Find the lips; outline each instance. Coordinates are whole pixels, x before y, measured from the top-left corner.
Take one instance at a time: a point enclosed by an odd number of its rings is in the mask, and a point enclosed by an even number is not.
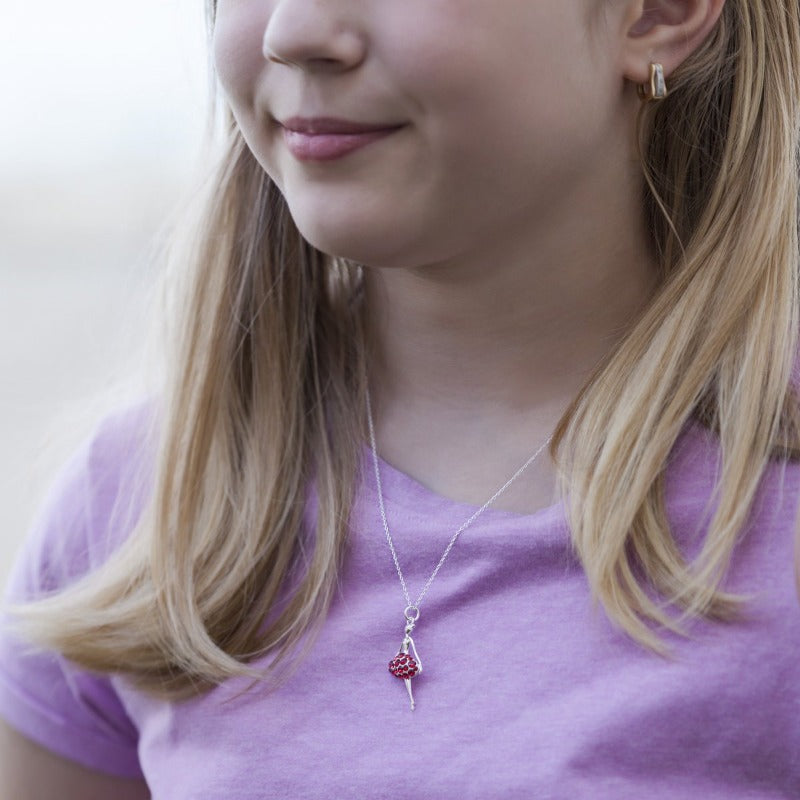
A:
[[[332,117],[301,117],[295,116],[282,121],[278,120],[279,124],[287,130],[308,135],[335,134],[358,134],[382,131],[393,130],[402,127],[404,123],[385,122],[381,123],[370,123]]]
[[[371,143],[387,137],[396,131],[405,127],[406,123],[383,122],[373,123],[333,117],[302,117],[296,116],[280,120],[275,117],[275,122],[281,129],[284,141],[290,152],[300,161],[328,161],[340,158]]]
[[[329,161],[343,157],[372,143],[384,139],[393,135],[397,129],[370,130],[357,133],[316,133],[312,134],[294,131],[284,128],[282,132],[285,144],[294,157],[302,161]]]

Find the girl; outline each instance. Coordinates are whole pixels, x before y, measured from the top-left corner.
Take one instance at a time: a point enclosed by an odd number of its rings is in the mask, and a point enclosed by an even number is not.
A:
[[[0,665],[0,713],[7,722],[0,780],[4,798],[390,798],[418,793],[435,798],[787,798],[800,796],[800,623],[793,564],[800,472],[800,408],[793,373],[800,321],[797,158],[800,151],[800,7],[782,0],[376,0],[218,0],[210,9],[214,63],[228,109],[226,149],[179,261],[191,274],[173,309],[175,340],[164,384],[152,398],[103,422],[59,479],[11,575]]]

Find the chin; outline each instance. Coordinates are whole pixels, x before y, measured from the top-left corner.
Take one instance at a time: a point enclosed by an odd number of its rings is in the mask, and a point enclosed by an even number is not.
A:
[[[410,247],[405,237],[397,237],[397,228],[387,230],[379,226],[371,225],[367,231],[352,225],[345,230],[342,226],[331,228],[330,219],[319,225],[308,225],[301,219],[295,219],[295,224],[305,240],[318,250],[328,255],[350,260],[357,263],[373,266],[393,266],[408,263],[409,251]]]

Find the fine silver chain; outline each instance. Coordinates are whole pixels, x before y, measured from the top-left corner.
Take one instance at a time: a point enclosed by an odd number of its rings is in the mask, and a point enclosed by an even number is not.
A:
[[[407,588],[390,534],[384,505],[373,420],[369,390],[367,388],[366,397],[368,426],[381,516],[384,528],[407,604],[406,609],[407,618],[409,609],[416,610],[418,619],[419,613],[419,604],[433,581],[459,535],[515,481],[535,459],[544,447],[552,440],[552,434],[539,448],[487,501],[460,526],[450,540],[440,560],[415,603],[411,603]]]

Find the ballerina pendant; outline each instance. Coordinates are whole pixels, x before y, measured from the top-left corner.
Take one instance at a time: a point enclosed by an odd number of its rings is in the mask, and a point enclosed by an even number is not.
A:
[[[405,635],[399,652],[389,663],[389,671],[394,675],[405,682],[411,703],[412,712],[415,706],[410,679],[422,673],[422,664],[412,638],[410,634],[414,628],[416,619],[411,617],[407,614],[406,619]],[[413,657],[409,652],[409,646],[413,651]],[[417,609],[417,619],[419,613]]]

